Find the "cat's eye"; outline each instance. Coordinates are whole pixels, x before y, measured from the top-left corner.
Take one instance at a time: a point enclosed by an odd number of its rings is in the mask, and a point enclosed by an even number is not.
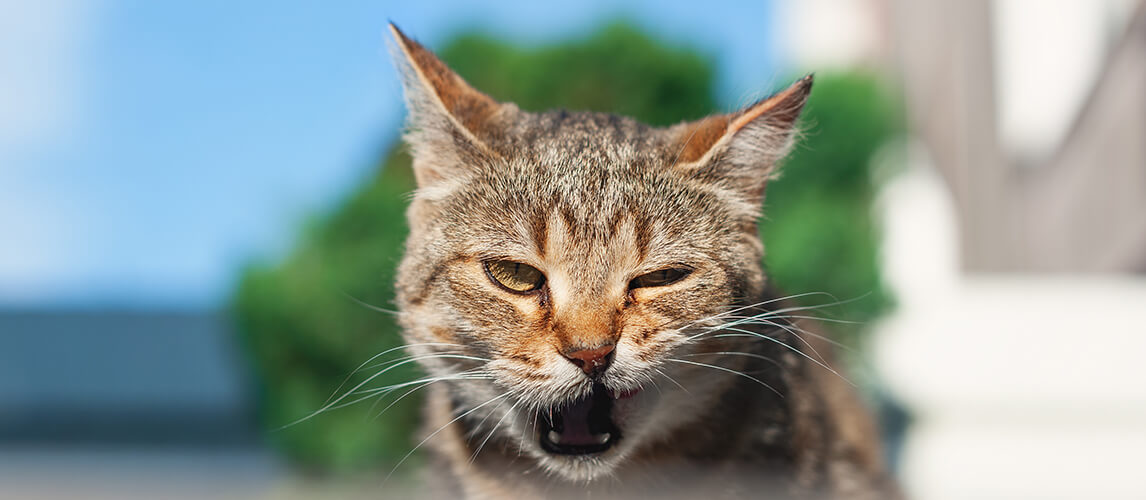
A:
[[[629,284],[629,289],[665,286],[679,281],[691,273],[691,269],[679,268],[669,268],[655,271],[637,277],[632,279]]]
[[[509,290],[518,293],[527,293],[538,289],[544,284],[545,276],[537,269],[526,264],[507,260],[494,260],[483,263],[487,273],[491,280]]]

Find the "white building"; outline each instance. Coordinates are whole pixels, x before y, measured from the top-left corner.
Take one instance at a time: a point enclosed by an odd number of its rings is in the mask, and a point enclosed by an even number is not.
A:
[[[1135,452],[1146,445],[1146,224],[1146,4],[1124,0],[818,0],[787,3],[781,22],[801,63],[815,69],[830,65],[875,65],[889,70],[903,87],[912,138],[909,172],[884,191],[885,266],[900,308],[876,330],[876,364],[885,381],[915,416],[903,451],[901,476],[913,499],[1002,498],[1146,498]]]

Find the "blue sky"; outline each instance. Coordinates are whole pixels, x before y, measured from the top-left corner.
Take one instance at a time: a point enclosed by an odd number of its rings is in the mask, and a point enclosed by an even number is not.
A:
[[[288,248],[298,226],[312,214],[327,209],[364,177],[382,148],[395,138],[402,115],[400,89],[385,48],[386,21],[393,19],[408,33],[434,48],[459,31],[474,28],[520,43],[544,43],[588,34],[606,20],[630,18],[667,42],[694,46],[718,59],[721,101],[730,107],[773,86],[779,74],[768,1],[711,5],[694,2],[637,1],[619,7],[605,0],[557,3],[517,1],[478,7],[462,1],[426,2],[112,1],[0,0],[0,306],[45,306],[214,307],[223,303],[241,265],[253,258],[272,258]]]

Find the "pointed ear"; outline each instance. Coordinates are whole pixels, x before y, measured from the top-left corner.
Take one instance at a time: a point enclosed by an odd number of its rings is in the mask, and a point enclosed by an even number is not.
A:
[[[498,114],[516,107],[502,104],[471,87],[430,51],[401,32],[394,23],[389,24],[396,46],[392,56],[402,76],[408,112],[406,140],[413,150],[415,173],[419,187],[425,187],[445,179],[459,177],[468,164],[497,155],[489,146],[488,140],[497,135]]]
[[[678,150],[674,168],[691,175],[732,188],[747,196],[750,201],[760,203],[765,183],[774,173],[776,165],[788,152],[793,141],[794,128],[811,90],[813,77],[808,75],[785,89],[736,112],[712,116],[693,122],[682,123],[669,129],[670,141]]]

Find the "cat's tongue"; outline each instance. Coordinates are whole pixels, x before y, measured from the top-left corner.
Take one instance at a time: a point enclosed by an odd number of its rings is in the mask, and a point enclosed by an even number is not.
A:
[[[594,408],[594,398],[586,398],[562,409],[560,416],[560,431],[550,435],[550,441],[564,445],[581,446],[600,445],[609,439],[608,431],[604,429],[593,429],[591,423],[591,414]]]
[[[543,422],[546,427],[543,431],[542,444],[548,451],[561,454],[585,454],[605,451],[620,438],[619,431],[611,419],[613,401],[608,390],[599,384],[594,386],[592,393],[588,396],[554,410]]]

